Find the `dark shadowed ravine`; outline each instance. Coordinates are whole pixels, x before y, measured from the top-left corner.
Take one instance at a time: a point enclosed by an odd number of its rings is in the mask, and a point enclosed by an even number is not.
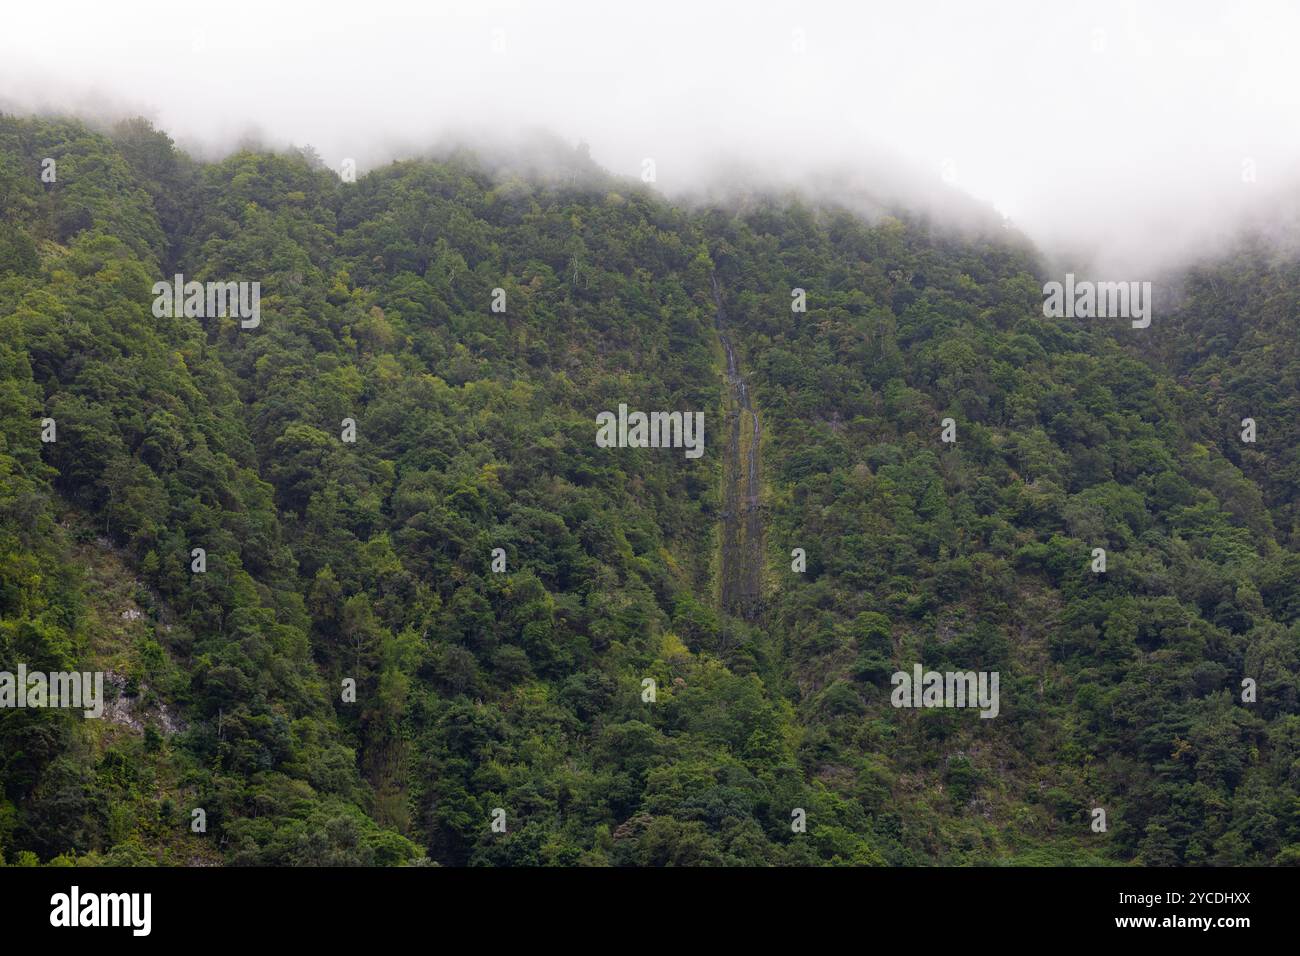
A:
[[[721,605],[723,610],[752,622],[760,618],[762,609],[761,572],[763,560],[762,519],[759,501],[760,493],[759,463],[761,424],[753,406],[747,383],[740,372],[735,348],[726,330],[726,318],[717,278],[712,276],[712,288],[715,305],[715,326],[725,354],[727,394],[726,404],[728,427],[723,472],[724,489],[722,518],[723,524],[721,564]]]

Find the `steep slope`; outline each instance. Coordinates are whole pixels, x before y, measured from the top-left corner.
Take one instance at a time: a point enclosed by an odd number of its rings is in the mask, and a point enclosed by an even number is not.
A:
[[[269,485],[261,480],[236,390],[195,321],[152,315],[150,290],[170,243],[162,232],[149,194],[119,147],[75,123],[0,120],[5,233],[17,256],[0,263],[0,359],[4,374],[4,575],[0,613],[0,670],[61,670],[121,666],[136,672],[108,703],[115,712],[133,709],[145,686],[189,726],[169,743],[158,775],[184,778],[184,801],[139,812],[143,784],[139,740],[108,740],[65,709],[0,711],[0,750],[5,754],[3,851],[151,862],[174,858],[165,850],[188,833],[195,808],[206,813],[210,852],[234,861],[281,863],[320,858],[333,849],[358,862],[411,860],[417,848],[394,834],[382,835],[364,812],[365,791],[312,662],[294,558],[283,543]],[[93,528],[126,554],[151,599],[146,633],[133,648],[108,647],[91,627],[109,613],[101,593],[83,596],[82,560],[55,520],[69,506],[73,526]],[[57,181],[41,182],[41,158],[58,157]],[[206,551],[206,572],[192,573],[195,546]],[[160,819],[173,829],[163,840]]]
[[[1034,251],[1004,234],[960,234],[906,213],[873,219],[788,198],[687,210],[595,169],[578,153],[552,163],[564,175],[517,178],[469,156],[394,164],[346,184],[304,154],[242,153],[197,165],[140,122],[100,135],[74,123],[0,118],[0,667],[99,665],[144,676],[118,693],[140,724],[103,748],[65,713],[0,710],[0,853],[144,862],[197,858],[233,863],[772,864],[1059,862],[1255,863],[1298,859],[1295,561],[1285,474],[1224,444],[1223,406],[1203,401],[1218,346],[1177,360],[1101,326],[1044,319]],[[700,460],[661,448],[599,448],[595,416],[622,403],[638,409],[723,409]],[[1001,713],[892,708],[889,675],[913,667],[1001,672]],[[177,272],[197,281],[260,281],[261,325],[248,330],[234,317],[153,318],[151,285]],[[95,622],[113,621],[128,581],[142,618],[107,643]],[[78,583],[93,554],[114,555],[98,586]],[[208,833],[187,831],[191,803],[207,808]],[[1197,321],[1217,322],[1223,301],[1200,297]],[[808,312],[790,313],[790,289],[807,289]],[[40,182],[44,156],[58,159],[58,182]],[[67,796],[90,778],[108,783],[77,801]],[[58,442],[39,441],[45,416],[58,420]],[[206,548],[207,572],[190,573],[193,547]],[[94,552],[60,521],[108,543]],[[1242,678],[1258,681],[1258,701],[1241,701]],[[1283,378],[1268,412],[1295,398]],[[957,443],[940,441],[942,418],[955,419]],[[1109,552],[1104,575],[1089,570],[1096,547]],[[1107,810],[1107,832],[1090,829],[1093,808]]]
[[[1151,863],[1235,863],[1294,857],[1296,782],[1290,771],[1296,629],[1285,612],[1260,600],[1258,584],[1274,579],[1293,559],[1275,546],[1258,494],[1229,460],[1211,450],[1194,395],[1115,344],[1123,332],[1102,325],[1044,319],[1033,259],[992,236],[964,242],[927,225],[887,219],[870,228],[844,212],[768,204],[720,227],[732,251],[719,261],[719,276],[746,269],[748,292],[733,311],[759,356],[753,383],[771,430],[773,568],[782,568],[781,549],[807,547],[810,573],[777,590],[772,622],[788,637],[789,676],[800,687],[804,771],[858,798],[879,821],[890,820],[901,859],[1067,859],[1080,851]],[[918,662],[927,668],[1000,670],[1003,702],[996,721],[952,711],[898,711],[889,705],[889,674]],[[793,286],[809,289],[808,316],[787,319],[782,308]],[[1108,831],[1094,835],[1087,824],[1095,807],[1108,811]],[[1091,572],[1092,548],[1110,555],[1105,574]],[[1240,698],[1245,677],[1262,688],[1254,704]],[[945,416],[956,421],[956,444],[940,441]]]

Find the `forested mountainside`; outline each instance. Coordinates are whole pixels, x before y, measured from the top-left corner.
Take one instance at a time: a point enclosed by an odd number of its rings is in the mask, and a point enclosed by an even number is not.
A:
[[[1295,344],[1300,257],[1254,243],[1187,273],[1177,309],[1138,331],[1124,321],[1044,318],[1041,259],[1013,233],[961,234],[906,210],[868,221],[845,207],[785,195],[677,205],[574,154],[569,175],[517,178],[468,156],[395,163],[345,183],[310,153],[239,152],[218,163],[196,163],[141,120],[98,133],[75,121],[0,117],[0,669],[104,671],[108,699],[101,720],[54,708],[0,709],[0,853],[8,864],[443,864],[450,865],[1300,863],[1300,358]],[[891,707],[891,673],[924,668],[1000,673],[1000,713]],[[597,415],[620,408],[704,413],[704,452],[597,445]],[[153,285],[179,274],[200,282],[261,282],[260,322],[155,313]],[[757,566],[761,595],[743,606],[724,600],[724,579]],[[747,461],[755,461],[757,497],[729,557],[723,530],[747,501]],[[1244,417],[1257,421],[1257,442],[1240,441]]]

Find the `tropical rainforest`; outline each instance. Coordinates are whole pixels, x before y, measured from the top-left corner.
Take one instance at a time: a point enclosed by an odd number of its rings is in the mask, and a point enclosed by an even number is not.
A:
[[[1014,229],[959,227],[905,206],[872,209],[794,190],[675,201],[557,144],[547,169],[517,170],[465,149],[340,177],[309,149],[248,148],[200,162],[142,119],[99,128],[73,119],[0,115],[0,671],[102,671],[107,700],[100,720],[57,707],[0,709],[0,858],[8,865],[442,865],[447,866],[1300,864],[1300,260],[1296,244],[1250,234],[1172,277],[1151,324],[1044,317],[1042,288],[1054,267]],[[596,445],[596,415],[620,406],[705,413],[705,452]],[[919,664],[941,671],[997,671],[1001,711],[893,707],[890,676]],[[261,283],[261,319],[155,314],[153,285],[184,281]]]

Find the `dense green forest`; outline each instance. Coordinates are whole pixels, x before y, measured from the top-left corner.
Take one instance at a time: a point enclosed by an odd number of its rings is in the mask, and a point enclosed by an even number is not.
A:
[[[109,699],[102,720],[55,708],[0,709],[0,856],[7,864],[877,865],[1300,864],[1300,252],[1259,236],[1178,276],[1173,305],[1140,331],[1121,321],[1044,318],[1044,259],[1011,230],[960,230],[901,207],[884,216],[797,194],[676,203],[556,146],[549,173],[517,174],[470,153],[389,164],[345,183],[308,149],[196,162],[143,120],[98,131],[71,120],[0,117],[0,670],[103,670]],[[722,599],[725,437],[737,410],[716,322],[720,301],[761,430],[761,455],[761,609],[736,616]],[[924,667],[1001,674],[1000,714],[891,707],[891,673]],[[706,452],[597,446],[595,416],[617,407],[704,412]],[[155,315],[153,285],[185,280],[261,283],[261,320]],[[1241,441],[1243,418],[1257,421],[1258,441]]]

